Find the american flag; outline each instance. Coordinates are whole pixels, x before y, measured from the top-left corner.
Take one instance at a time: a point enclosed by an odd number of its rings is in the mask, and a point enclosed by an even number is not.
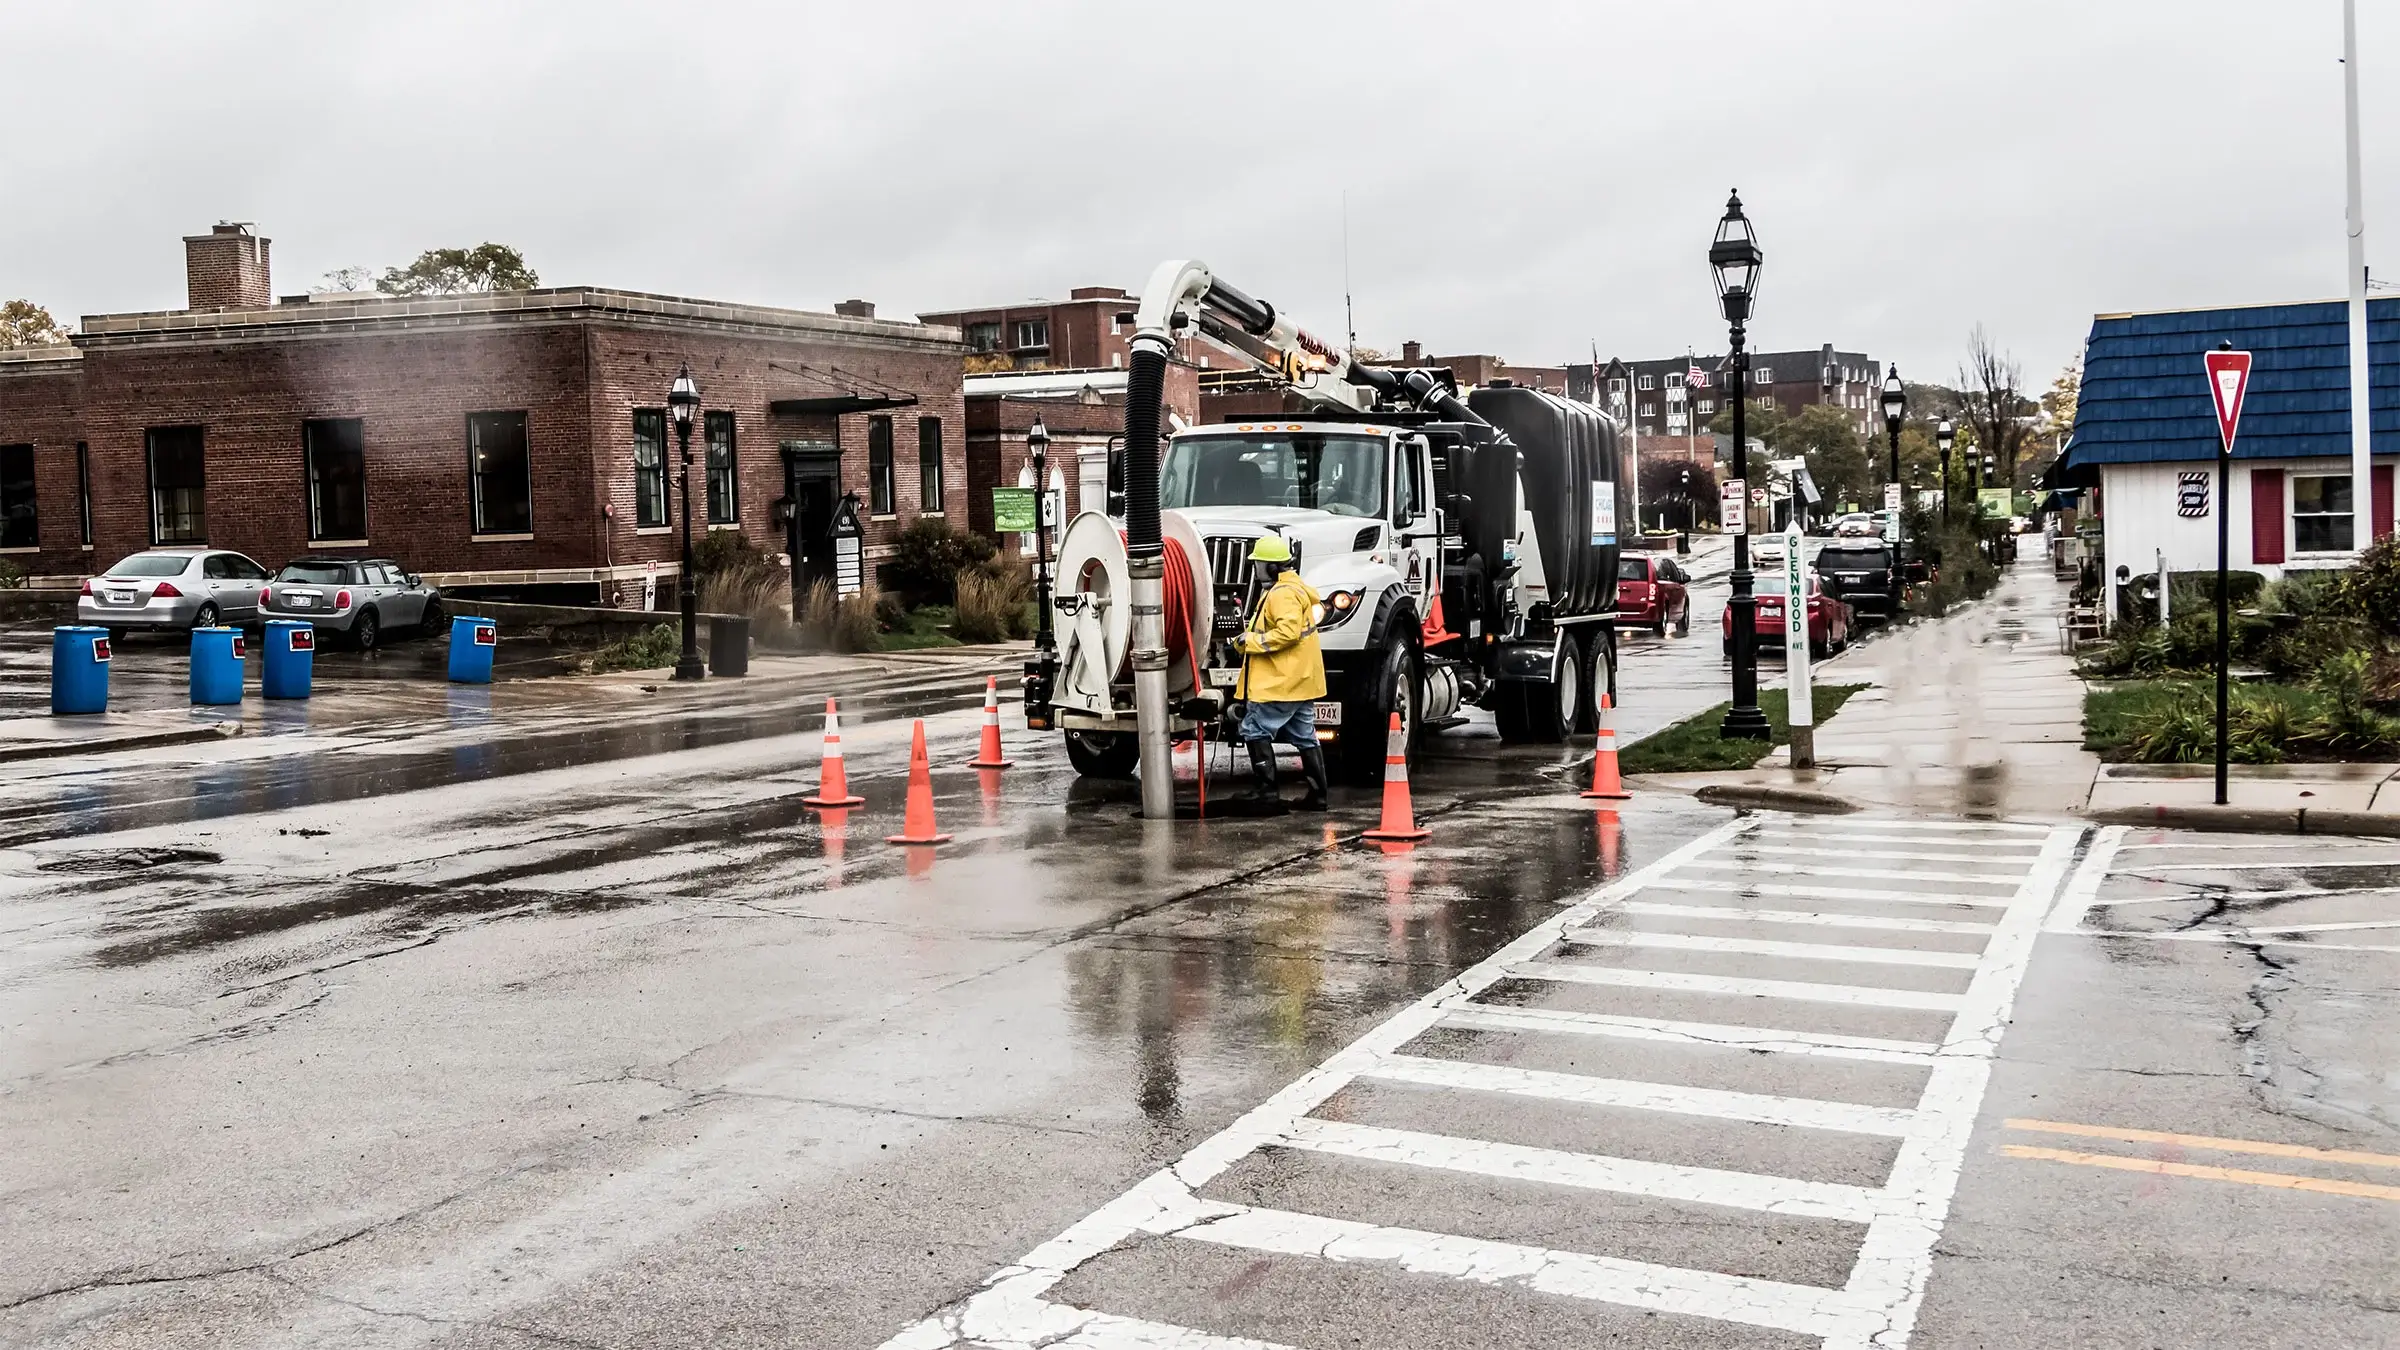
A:
[[[1687,386],[1692,387],[1705,388],[1709,384],[1707,373],[1694,363],[1687,368],[1685,378]]]

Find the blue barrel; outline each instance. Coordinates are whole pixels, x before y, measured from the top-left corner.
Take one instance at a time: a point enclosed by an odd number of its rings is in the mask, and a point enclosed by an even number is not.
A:
[[[111,644],[107,628],[92,626],[63,626],[53,629],[51,710],[54,715],[103,714],[107,709]]]
[[[307,699],[312,692],[314,625],[306,621],[268,620],[264,626],[265,651],[263,656],[262,695],[269,699]]]
[[[453,683],[486,684],[491,683],[497,639],[496,624],[489,618],[460,615],[453,617],[448,656],[448,679]]]
[[[243,698],[245,646],[241,630],[229,626],[192,629],[190,664],[190,699],[194,705],[239,705]]]

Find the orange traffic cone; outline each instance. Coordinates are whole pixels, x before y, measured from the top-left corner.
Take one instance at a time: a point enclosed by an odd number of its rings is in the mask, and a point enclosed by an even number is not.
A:
[[[902,845],[933,845],[948,842],[951,836],[937,833],[923,721],[919,718],[914,725],[903,833],[887,837],[887,843]]]
[[[1399,713],[1393,712],[1388,730],[1385,787],[1381,820],[1377,827],[1364,832],[1363,838],[1381,841],[1416,841],[1429,837],[1429,832],[1417,827],[1414,821],[1406,758],[1406,738]]]
[[[803,798],[804,805],[836,808],[862,805],[865,799],[850,794],[847,788],[842,755],[838,710],[835,698],[827,697],[822,741],[822,760],[820,789],[817,795]]]
[[[1591,787],[1580,795],[1585,798],[1606,799],[1629,799],[1631,794],[1624,790],[1620,774],[1613,721],[1613,700],[1603,692],[1598,699],[1596,719],[1594,770]]]
[[[984,721],[979,755],[968,767],[994,770],[1008,768],[1012,762],[1004,757],[1001,739],[996,676],[988,676],[984,708]]]

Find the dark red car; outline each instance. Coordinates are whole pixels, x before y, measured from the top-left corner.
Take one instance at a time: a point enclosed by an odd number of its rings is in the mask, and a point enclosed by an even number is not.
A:
[[[1671,623],[1679,633],[1689,631],[1687,582],[1689,578],[1672,559],[1655,555],[1627,553],[1619,558],[1618,609],[1627,626],[1646,626],[1663,637]]]
[[[1845,649],[1850,644],[1855,614],[1850,604],[1824,593],[1819,576],[1812,567],[1808,574],[1808,631],[1811,656],[1818,659]],[[1786,597],[1777,578],[1762,575],[1762,581],[1772,581],[1778,589],[1759,593],[1755,623],[1760,651],[1781,651],[1784,638]],[[1731,655],[1731,608],[1726,609],[1721,624],[1727,656]]]

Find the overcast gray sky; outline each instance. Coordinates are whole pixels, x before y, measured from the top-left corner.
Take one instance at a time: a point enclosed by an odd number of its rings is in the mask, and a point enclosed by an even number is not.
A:
[[[678,4],[33,4],[0,4],[13,95],[0,145],[0,298],[24,295],[68,316],[183,304],[180,235],[241,218],[273,238],[276,290],[296,293],[342,264],[393,265],[430,246],[497,240],[521,247],[547,284],[594,284],[817,309],[854,295],[901,314],[1139,281],[1161,257],[1196,256],[1330,336],[1342,327],[1342,194],[1360,340],[1541,362],[1722,346],[1703,254],[1728,187],[1739,185],[1767,252],[1755,341],[1765,349],[1835,343],[1896,360],[1912,378],[1950,376],[1969,327],[1982,321],[2040,385],[2077,349],[2093,312],[2326,297],[2343,289],[2340,0],[1894,0],[1689,4]],[[2360,17],[2370,260],[2400,245],[2400,5],[2371,0]]]

